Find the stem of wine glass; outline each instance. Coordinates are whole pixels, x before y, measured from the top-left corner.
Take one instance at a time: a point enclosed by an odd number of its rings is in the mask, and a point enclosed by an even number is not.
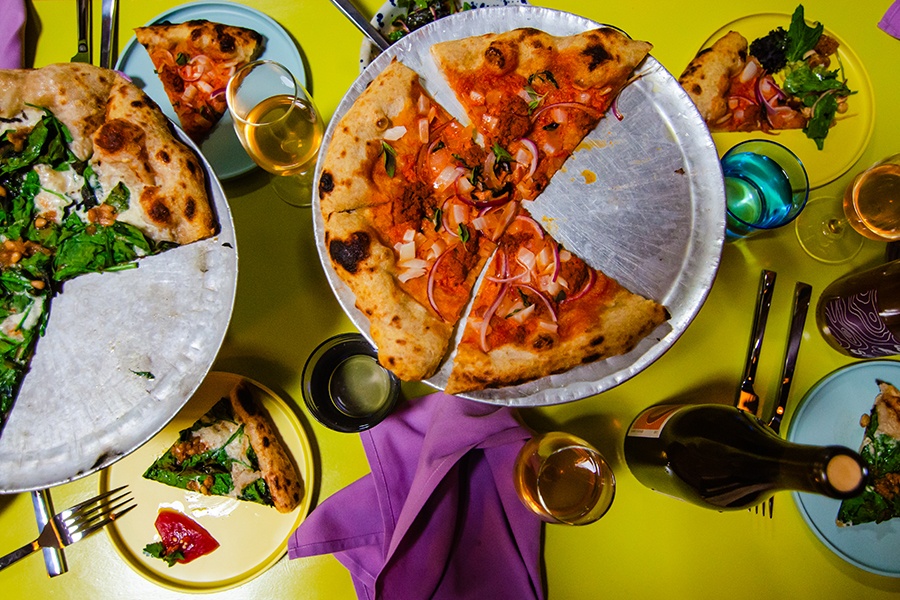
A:
[[[861,249],[864,239],[851,228],[842,208],[842,199],[832,197],[818,197],[810,200],[795,221],[795,232],[802,248],[809,255],[820,262],[835,264],[851,260]]]

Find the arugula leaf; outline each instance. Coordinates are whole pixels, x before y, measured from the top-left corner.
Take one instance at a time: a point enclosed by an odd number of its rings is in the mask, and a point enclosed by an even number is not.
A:
[[[265,505],[271,505],[272,503],[271,495],[267,485],[264,479],[260,478],[242,489],[239,498],[243,500],[255,502]]]
[[[809,27],[806,23],[804,17],[804,8],[801,3],[795,10],[792,16],[792,20],[787,35],[787,46],[785,54],[787,61],[790,62],[801,60],[804,54],[815,47],[825,27],[821,23],[817,23],[815,27]]]
[[[467,243],[470,238],[470,234],[468,228],[462,223],[458,223],[458,231],[459,237],[463,244]]]
[[[823,149],[825,139],[836,114],[838,106],[838,102],[833,94],[827,94],[820,97],[816,100],[813,106],[813,114],[802,131],[810,138],[814,140],[819,150]]]
[[[144,554],[151,557],[161,559],[165,561],[170,568],[180,560],[184,560],[184,553],[180,550],[174,550],[171,552],[167,552],[165,546],[161,542],[157,542],[146,545],[143,550]]]

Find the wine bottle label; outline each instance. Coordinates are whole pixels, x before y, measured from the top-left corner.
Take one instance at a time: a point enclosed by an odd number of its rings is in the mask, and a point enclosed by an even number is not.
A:
[[[664,426],[669,419],[683,405],[663,405],[649,408],[639,415],[632,424],[627,433],[628,437],[659,438]]]
[[[852,356],[863,358],[900,354],[900,340],[888,328],[878,313],[877,290],[873,289],[846,297],[836,297],[828,300],[824,309],[824,322],[831,337]]]

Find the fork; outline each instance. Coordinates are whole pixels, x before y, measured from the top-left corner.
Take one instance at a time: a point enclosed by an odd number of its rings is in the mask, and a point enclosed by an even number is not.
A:
[[[768,315],[773,296],[776,273],[768,270],[763,270],[761,274],[753,323],[751,330],[750,344],[744,370],[735,405],[739,408],[757,416],[759,406],[759,397],[753,386]]]
[[[118,494],[127,486],[121,486],[78,504],[57,514],[44,527],[36,540],[0,558],[0,569],[3,569],[42,548],[49,547],[61,548],[77,542],[122,516],[135,507],[129,491]]]
[[[77,50],[76,54],[72,57],[71,62],[75,62],[92,63],[92,38],[91,17],[92,11],[91,4],[91,0],[77,0],[77,27],[78,35]]]
[[[116,43],[118,19],[118,0],[102,0],[101,15],[101,38],[100,61],[99,66],[110,70],[114,65],[117,50]]]

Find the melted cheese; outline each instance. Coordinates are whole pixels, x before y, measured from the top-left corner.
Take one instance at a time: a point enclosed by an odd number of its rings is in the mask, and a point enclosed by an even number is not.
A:
[[[0,131],[12,131],[16,132],[26,130],[30,131],[41,119],[45,114],[43,110],[29,106],[25,106],[22,111],[12,117],[6,118],[0,124]]]
[[[64,209],[71,204],[80,200],[81,196],[81,190],[84,184],[84,178],[72,169],[57,171],[45,164],[38,164],[33,168],[40,178],[41,191],[35,195],[34,203],[39,215],[60,223],[64,215]]]
[[[236,498],[240,496],[242,490],[262,477],[259,471],[251,469],[247,464],[247,455],[249,447],[249,439],[246,434],[238,436],[228,442],[240,426],[232,422],[226,421],[220,421],[198,430],[194,435],[200,437],[208,448],[220,448],[225,446],[225,454],[236,461],[231,464],[231,477],[234,485],[228,496]]]
[[[23,331],[27,331],[31,329],[38,323],[43,310],[43,306],[41,302],[34,301],[31,305],[26,315],[18,314],[9,314],[0,324],[0,331],[6,337],[12,340],[20,342],[24,340]]]

